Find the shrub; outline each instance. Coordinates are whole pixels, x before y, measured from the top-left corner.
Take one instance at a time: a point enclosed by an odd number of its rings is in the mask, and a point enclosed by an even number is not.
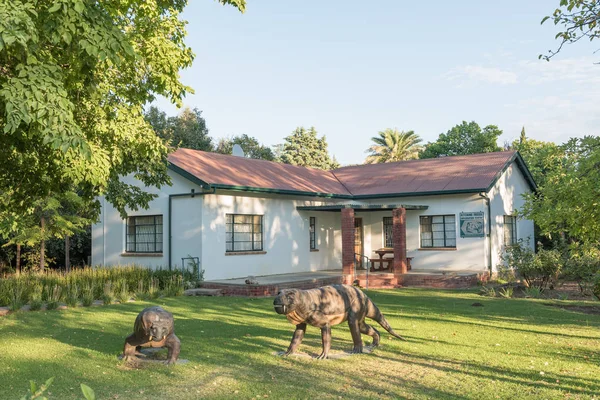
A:
[[[108,305],[113,303],[115,299],[114,293],[111,280],[104,283],[103,292],[101,296],[101,300],[103,301],[103,304]]]
[[[116,299],[122,304],[128,302],[131,297],[128,286],[126,280],[122,279],[119,283],[118,288],[116,291]]]
[[[480,293],[482,296],[491,297],[496,297],[496,292],[494,288],[492,287],[483,286],[480,291]]]
[[[68,285],[66,288],[66,292],[65,301],[68,307],[75,307],[78,305],[80,296],[79,293],[79,289],[77,285]]]
[[[62,297],[62,286],[56,284],[52,286],[46,286],[46,296],[47,300],[46,309],[49,310],[53,310],[57,308]]]
[[[502,287],[499,291],[499,295],[502,297],[507,298],[512,298],[513,294],[513,288],[508,286],[503,288]]]
[[[542,293],[542,290],[538,287],[530,286],[532,287],[527,287],[524,292],[526,297],[533,298],[540,298]]]
[[[597,276],[600,272],[600,249],[590,247],[586,248],[580,247],[576,247],[571,250],[569,259],[567,261],[561,278],[567,280],[577,282],[581,293],[588,296],[594,294]]]
[[[82,287],[81,294],[81,300],[82,304],[84,307],[88,307],[92,305],[94,300],[94,287],[93,283],[89,283]]]
[[[25,285],[22,280],[18,279],[15,283],[12,288],[12,294],[10,300],[10,311],[17,311],[21,309],[25,303]]]
[[[557,279],[561,271],[564,264],[564,259],[561,253],[557,249],[549,250],[540,249],[536,255],[528,245],[528,241],[524,243],[522,239],[515,245],[507,247],[501,257],[504,262],[507,270],[515,270],[528,287],[534,287],[539,288],[541,292],[546,289],[549,284],[553,284]]]
[[[147,292],[150,299],[156,299],[159,295],[160,294],[159,289],[159,283],[158,279],[154,278],[153,277],[150,281]]]
[[[42,303],[43,288],[41,284],[40,283],[36,283],[33,287],[29,302],[30,306],[30,310],[35,311],[40,310],[42,306],[43,302]]]

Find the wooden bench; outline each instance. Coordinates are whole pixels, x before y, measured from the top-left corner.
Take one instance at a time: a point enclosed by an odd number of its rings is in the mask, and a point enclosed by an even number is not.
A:
[[[394,251],[390,248],[382,248],[374,251],[380,258],[372,258],[370,271],[374,272],[377,271],[387,271],[392,269],[394,258],[393,260],[393,255]],[[407,270],[411,270],[411,262],[414,257],[406,257]],[[384,257],[388,254],[392,254],[392,257]],[[379,264],[379,268],[376,268],[377,264]]]

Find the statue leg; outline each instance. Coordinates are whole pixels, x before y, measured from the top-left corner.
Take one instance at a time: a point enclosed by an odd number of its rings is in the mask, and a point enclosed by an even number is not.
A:
[[[352,352],[354,354],[363,352],[363,344],[360,332],[359,326],[359,322],[355,316],[350,316],[348,320],[350,330],[354,345]]]
[[[294,332],[292,340],[287,350],[284,354],[286,356],[294,353],[295,352],[302,341],[306,330],[306,323],[302,323],[297,325],[296,324],[296,329]]]
[[[376,329],[362,321],[360,324],[360,332],[367,335],[371,336],[373,339],[372,346],[376,348],[379,344],[380,340],[380,335],[378,331]]]
[[[331,344],[331,328],[329,324],[327,324],[327,325],[321,328],[322,340],[322,353],[316,358],[319,359],[326,359],[328,358],[328,354],[330,350]]]
[[[123,355],[123,359],[126,361],[137,358],[135,357],[138,352],[138,347],[144,343],[143,339],[136,338],[135,334],[130,334],[126,339],[124,344]]]
[[[171,364],[175,363],[179,356],[181,346],[180,341],[176,335],[173,333],[166,338],[165,346],[168,350],[167,359],[166,363]]]

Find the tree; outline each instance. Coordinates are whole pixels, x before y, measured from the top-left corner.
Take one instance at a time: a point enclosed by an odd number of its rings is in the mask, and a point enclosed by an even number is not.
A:
[[[524,127],[519,139],[512,142],[509,149],[519,151],[525,162],[535,181],[538,186],[544,186],[546,182],[546,176],[555,172],[562,167],[562,163],[556,162],[564,156],[564,152],[559,146],[552,142],[547,142],[531,139],[526,137]]]
[[[370,138],[375,143],[366,151],[370,153],[365,162],[367,164],[393,162],[414,159],[418,159],[418,154],[422,147],[418,144],[423,141],[414,131],[400,132],[396,129],[391,129],[387,129],[379,132],[377,136]]]
[[[448,156],[474,154],[500,151],[501,149],[497,144],[497,139],[503,132],[494,125],[488,125],[482,130],[478,124],[473,121],[468,123],[464,120],[460,125],[456,125],[445,134],[441,134],[436,142],[426,144],[424,149],[420,156],[421,159],[428,158],[435,158],[441,156]]]
[[[244,151],[246,157],[257,159],[261,159],[270,161],[274,161],[275,157],[274,153],[270,148],[259,143],[257,139],[244,134],[225,139],[221,139],[218,144],[215,151],[222,154],[232,154],[233,145],[236,144],[240,145]]]
[[[157,135],[168,144],[175,148],[180,147],[206,151],[213,151],[213,144],[205,120],[201,114],[202,112],[196,108],[192,109],[185,107],[177,116],[167,117],[166,113],[160,110],[156,106],[152,106],[144,114],[145,119],[152,127]]]
[[[540,54],[539,58],[549,61],[553,57],[560,52],[565,44],[575,43],[584,38],[591,41],[600,37],[600,3],[596,0],[560,0],[560,5],[551,16],[544,17],[541,22],[542,24],[549,20],[553,21],[555,25],[562,25],[564,30],[556,34],[555,38],[561,41],[556,50],[549,50],[547,55]]]
[[[328,147],[325,136],[318,138],[317,132],[313,126],[308,130],[303,127],[298,127],[292,134],[285,138],[280,159],[283,163],[327,170],[338,168],[339,164],[331,159],[328,153]]]
[[[528,218],[533,219],[545,235],[551,235],[557,232],[564,232],[569,236],[570,241],[585,245],[600,246],[600,166],[600,137],[586,136],[587,137],[570,139],[566,144],[560,146],[560,150],[551,154],[546,161],[547,165],[556,165],[546,173],[543,185],[539,187],[537,193],[533,193],[526,196],[526,201],[523,211],[523,215]]]
[[[156,2],[133,0],[117,2],[86,2],[82,0],[42,2],[24,0],[0,2],[0,157],[4,165],[0,172],[0,193],[11,193],[10,198],[2,202],[2,211],[30,216],[31,204],[56,204],[64,192],[76,192],[85,204],[99,210],[98,196],[103,195],[125,216],[125,208],[146,207],[153,196],[134,186],[121,182],[119,177],[132,174],[145,185],[158,187],[169,182],[166,165],[167,147],[143,118],[143,107],[160,95],[180,106],[183,96],[193,91],[179,81],[179,70],[191,65],[194,56],[190,48],[185,45],[185,23],[179,17],[187,1],[171,0]],[[218,0],[223,4],[232,4],[243,12],[245,0]],[[59,223],[54,218],[46,223]]]

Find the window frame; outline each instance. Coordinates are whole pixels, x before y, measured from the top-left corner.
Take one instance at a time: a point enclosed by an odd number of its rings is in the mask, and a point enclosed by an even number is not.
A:
[[[309,249],[312,250],[317,250],[316,225],[316,217],[309,217]]]
[[[226,238],[225,242],[226,246],[226,254],[253,252],[264,252],[264,215],[258,214],[227,213],[225,219]],[[252,240],[238,240],[237,243],[251,243],[251,249],[235,249],[236,242],[235,237],[236,233],[241,234],[245,233],[251,235]],[[251,232],[235,232],[235,225],[247,225],[251,226]],[[252,223],[236,223],[235,220],[237,216],[252,217]],[[255,248],[255,242],[256,244],[255,235],[260,233],[260,248]],[[260,225],[260,232],[255,232],[255,226]],[[255,218],[257,217],[261,219],[259,224],[255,223]],[[231,216],[231,222],[229,222],[229,216]],[[231,250],[228,248],[231,243]],[[231,240],[228,239],[231,234]],[[231,226],[231,232],[229,229]]]
[[[505,246],[513,246],[518,243],[517,230],[517,217],[514,215],[504,215],[503,218],[504,230],[503,235],[504,233],[503,241]],[[507,239],[507,233],[510,232],[510,239],[512,239],[510,243],[508,243]],[[507,227],[508,226],[511,228],[507,229]]]
[[[151,215],[128,215],[126,220],[125,247],[125,253],[130,254],[162,254],[164,251],[164,232],[163,234],[164,219],[162,214],[155,214]],[[143,226],[153,226],[154,228],[153,232],[154,238],[154,242],[139,242],[137,228]],[[142,243],[147,244],[153,244],[153,250],[143,251],[137,250],[137,246]],[[149,218],[153,218],[153,224],[140,224],[136,223],[136,218]],[[130,227],[133,227],[134,233],[130,233]],[[157,218],[160,218],[160,223],[157,223]],[[160,226],[160,233],[156,228]],[[160,243],[160,250],[156,249]],[[133,225],[129,222],[133,219]],[[130,241],[130,237],[133,237],[133,241]],[[131,246],[133,246],[133,250],[130,250]]]
[[[439,215],[423,215],[419,216],[419,229],[420,249],[457,249],[456,221],[456,214],[441,214]],[[444,240],[444,246],[435,246],[433,240],[442,240],[438,238],[436,239],[432,236],[434,232],[444,232],[443,242]],[[424,245],[423,233],[431,233],[432,235],[431,239],[424,239],[432,242],[431,245]],[[449,222],[445,222],[447,217],[451,217],[455,219],[452,225],[453,229],[448,231],[446,227]],[[433,229],[434,225],[443,225],[443,231],[434,231]],[[436,217],[443,217],[442,223],[434,223],[433,220]],[[423,227],[425,226],[430,226],[430,230],[428,232],[424,232]],[[446,232],[454,232],[454,237],[448,237]],[[430,219],[431,223],[427,224],[422,223],[424,219]],[[454,245],[448,245],[448,240],[454,240]]]
[[[383,217],[382,223],[383,247],[386,248],[393,248],[393,217]],[[388,239],[391,241],[389,247],[388,244]],[[390,222],[388,223],[385,222]],[[388,231],[389,228],[389,233]]]

